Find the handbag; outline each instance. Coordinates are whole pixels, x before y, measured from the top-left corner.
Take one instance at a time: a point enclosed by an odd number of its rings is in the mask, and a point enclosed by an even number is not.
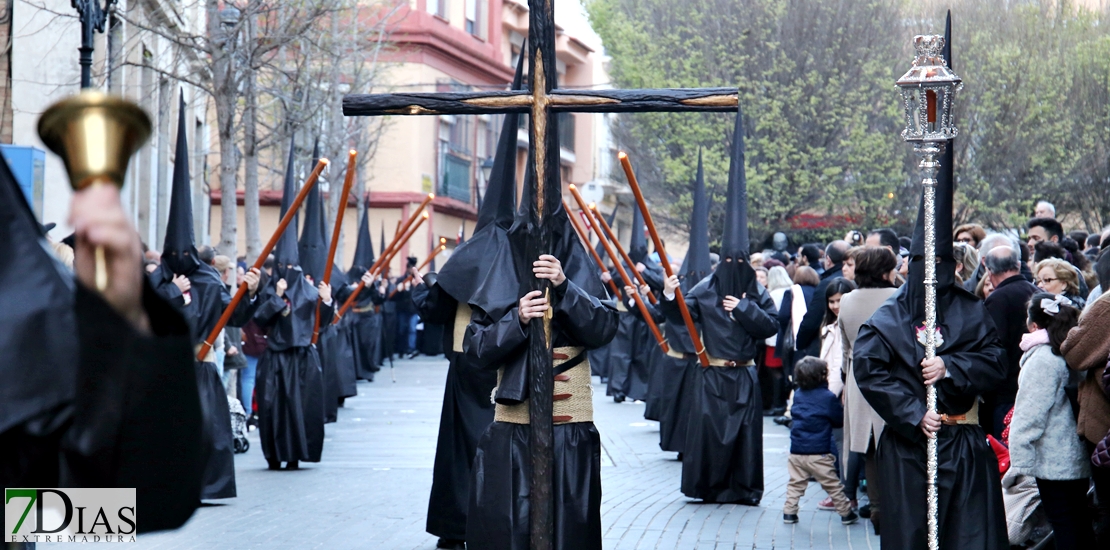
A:
[[[1091,463],[1094,467],[1103,468],[1110,468],[1110,431],[1098,443],[1091,457]],[[1110,385],[1110,361],[1108,361],[1107,367],[1104,371],[1101,381],[1105,392]]]

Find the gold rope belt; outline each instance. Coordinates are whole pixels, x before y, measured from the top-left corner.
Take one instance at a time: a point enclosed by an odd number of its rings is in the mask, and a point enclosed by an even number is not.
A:
[[[213,347],[209,347],[208,354],[199,362],[216,363],[216,355]],[[193,358],[195,358],[199,353],[201,348],[204,344],[198,344],[194,346]]]
[[[754,360],[749,360],[745,362],[740,362],[732,360],[728,360],[719,358],[709,355],[709,366],[723,368],[742,367],[755,366]],[[672,347],[667,353],[668,356],[679,359],[688,359],[697,358],[697,354],[676,352]]]
[[[959,415],[941,414],[941,423],[945,425],[979,425],[978,408],[978,401],[976,400],[971,408],[966,413]]]
[[[554,377],[553,394],[553,420],[555,425],[571,423],[593,422],[591,374],[588,358],[574,367]],[[495,405],[495,421],[519,424],[530,424],[528,401],[515,405]],[[560,347],[553,350],[553,366],[556,367],[573,359],[586,352],[581,347]],[[498,384],[500,384],[503,369],[498,370]]]

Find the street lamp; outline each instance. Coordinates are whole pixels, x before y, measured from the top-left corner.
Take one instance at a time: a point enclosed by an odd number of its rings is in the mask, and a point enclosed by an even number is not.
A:
[[[949,140],[955,138],[958,132],[952,121],[952,107],[956,96],[962,87],[962,81],[948,66],[941,53],[946,40],[940,35],[920,35],[913,37],[916,56],[911,67],[896,83],[900,89],[905,109],[905,127],[901,134],[904,140],[913,144],[918,157],[924,191],[925,313],[925,358],[932,359],[936,354],[936,188],[939,165],[938,157],[942,155]],[[930,550],[939,550],[938,498],[936,482],[938,465],[936,437],[927,438],[927,467],[928,541]],[[928,411],[935,413],[937,398],[935,385],[927,385],[926,396]]]
[[[108,13],[117,0],[104,0],[103,8],[98,0],[71,0],[72,7],[76,9],[81,23],[82,41],[79,49],[81,72],[81,88],[91,88],[91,70],[94,47],[94,34],[98,32],[103,33]]]
[[[479,206],[484,199],[484,198],[492,173],[494,162],[492,157],[488,157],[479,164],[480,173],[482,177],[482,184],[479,188],[480,194],[476,194],[478,197]]]

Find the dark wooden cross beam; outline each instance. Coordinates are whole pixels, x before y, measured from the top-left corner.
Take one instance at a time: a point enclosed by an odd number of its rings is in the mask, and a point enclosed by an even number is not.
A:
[[[530,15],[528,45],[530,90],[463,93],[358,94],[346,96],[343,101],[344,115],[352,116],[529,113],[531,117],[531,135],[528,164],[535,176],[523,195],[534,200],[522,205],[528,217],[526,252],[529,261],[550,250],[551,227],[546,221],[562,203],[559,163],[559,147],[556,117],[551,114],[559,112],[736,112],[739,97],[735,88],[612,90],[556,90],[555,28],[553,0],[529,0]],[[552,391],[553,387],[550,316],[542,323],[529,323],[530,412],[532,467],[531,490],[531,548],[538,550],[549,550],[553,542],[552,475],[554,466],[553,449]],[[547,280],[537,280],[531,274],[531,260],[520,268],[521,280],[526,282],[521,294],[529,290],[541,290],[550,295]]]

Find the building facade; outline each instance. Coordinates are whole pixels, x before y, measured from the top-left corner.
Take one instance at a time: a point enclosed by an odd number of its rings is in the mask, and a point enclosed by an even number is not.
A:
[[[504,117],[500,116],[445,116],[389,117],[372,161],[358,173],[369,193],[372,242],[391,241],[398,223],[408,217],[429,192],[437,194],[429,209],[430,217],[391,264],[397,274],[407,256],[422,259],[445,238],[449,248],[437,259],[440,265],[450,254],[460,233],[471,235],[486,182],[482,167],[490,168]],[[384,82],[376,83],[373,93],[503,90],[512,79],[515,64],[528,31],[528,8],[525,0],[401,0],[387,34],[388,45],[378,61],[387,65]],[[578,0],[556,0],[558,73],[560,87],[591,88],[608,85],[600,39],[593,32]],[[604,181],[612,166],[603,158],[615,156],[604,115],[566,114],[559,119],[563,184],[610,186]],[[280,194],[261,190],[260,227],[264,238],[277,227]],[[353,255],[358,216],[356,200],[348,201],[340,265],[348,266]],[[518,186],[522,182],[528,142],[527,120],[517,130]],[[210,233],[213,243],[217,240],[222,197],[213,192]]]
[[[178,111],[178,95],[183,92],[186,103],[186,122],[193,126],[189,134],[197,233],[203,243],[208,206],[204,196],[204,160],[208,142],[205,118],[206,97],[191,86],[182,84],[170,75],[185,73],[198,53],[174,45],[170,40],[142,28],[155,28],[169,21],[185,32],[201,34],[206,24],[203,4],[160,0],[119,0],[108,16],[105,33],[97,35],[92,79],[94,88],[125,97],[141,105],[151,117],[153,136],[132,158],[122,192],[123,202],[144,242],[161,249],[168,213]],[[6,17],[0,18],[0,34],[8,34],[11,46],[0,58],[2,73],[8,75],[0,89],[0,142],[46,150],[37,133],[38,118],[53,103],[80,91],[80,70],[78,59],[81,31],[77,15],[69,0],[43,0],[36,2],[8,2]],[[41,185],[31,196],[33,208],[40,220],[59,224],[50,235],[57,241],[70,233],[66,223],[72,191],[61,159],[46,151]]]

